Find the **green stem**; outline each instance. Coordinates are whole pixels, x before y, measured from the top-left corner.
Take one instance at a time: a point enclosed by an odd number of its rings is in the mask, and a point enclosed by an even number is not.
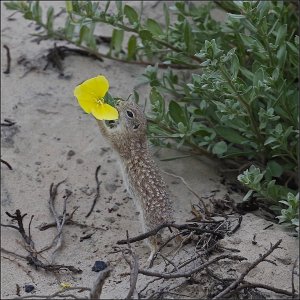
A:
[[[250,122],[253,132],[255,132],[258,141],[262,149],[263,142],[263,138],[257,126],[251,107],[247,101],[236,89],[226,70],[225,71],[224,66],[221,65],[220,68],[222,74],[230,86],[232,90],[236,95],[237,98],[241,104],[245,107],[247,111],[249,116]]]
[[[189,146],[194,150],[201,155],[205,155],[212,158],[216,158],[215,157],[213,154],[206,150],[202,148],[188,140],[185,140],[185,144]],[[152,119],[147,119],[148,122],[153,124],[157,125],[165,131],[169,132],[170,133],[177,133],[176,131],[166,126],[160,122],[157,122]]]
[[[191,55],[186,53],[181,49],[174,46],[163,40],[156,38],[152,36],[151,39],[152,41],[157,43],[170,49],[178,53],[181,53],[186,56],[196,61],[201,63],[203,61],[202,60],[194,55]],[[139,30],[131,27],[129,27],[123,24],[117,23],[118,24],[113,24],[105,19],[106,18],[100,18],[94,17],[90,19],[95,22],[100,22],[122,29],[127,32],[137,33],[135,34],[139,35]]]
[[[100,53],[88,47],[81,45],[79,45],[75,42],[70,39],[68,39],[65,35],[61,34],[60,34],[56,31],[52,31],[51,36],[55,39],[68,41],[67,42],[74,45],[79,48],[88,52],[94,56],[100,59],[105,58],[124,63],[139,65],[147,66],[149,65],[153,66],[157,65],[160,68],[170,68],[168,67],[175,69],[197,69],[201,67],[193,65],[185,64],[187,65],[171,64],[157,63],[145,61],[130,61],[122,59],[116,58],[110,55],[102,53]],[[36,23],[39,25],[48,31],[46,25],[42,23]]]

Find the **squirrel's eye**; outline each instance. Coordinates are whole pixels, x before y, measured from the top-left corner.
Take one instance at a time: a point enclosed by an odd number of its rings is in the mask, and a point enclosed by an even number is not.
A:
[[[134,116],[132,111],[128,110],[126,112],[128,117],[133,118],[133,116]]]

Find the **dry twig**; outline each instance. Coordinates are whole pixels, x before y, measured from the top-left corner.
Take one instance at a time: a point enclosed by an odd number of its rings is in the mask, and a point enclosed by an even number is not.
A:
[[[251,289],[258,288],[265,289],[271,291],[272,291],[278,294],[281,294],[289,296],[293,296],[293,293],[286,290],[280,289],[275,287],[260,283],[251,283],[243,281],[241,285],[240,285],[232,291],[225,296],[227,298],[231,296],[241,290],[246,289],[253,288]],[[299,296],[297,295],[296,295],[297,297]],[[223,299],[222,297],[221,299]]]
[[[93,286],[90,290],[90,299],[100,299],[100,296],[102,292],[102,289],[106,279],[107,279],[110,274],[110,273],[112,270],[110,266],[109,265],[106,269],[101,271],[98,276],[95,282],[94,282]]]
[[[10,72],[11,60],[10,50],[8,46],[7,45],[3,45],[3,48],[5,48],[7,56],[7,67],[5,71],[2,73],[7,74],[11,73]]]
[[[136,287],[136,285],[138,277],[139,265],[138,261],[138,257],[132,249],[131,246],[129,242],[129,238],[128,231],[126,231],[127,242],[127,246],[128,248],[122,251],[122,254],[126,262],[129,264],[130,268],[130,288],[128,293],[125,299],[132,299],[133,296],[135,296],[134,298],[138,298],[134,294],[137,294]],[[126,258],[126,254],[130,254],[131,258],[131,259]]]
[[[92,213],[98,199],[100,195],[100,186],[102,182],[100,180],[99,182],[98,174],[101,168],[101,165],[99,165],[96,169],[95,175],[96,183],[96,193],[95,197],[93,201],[93,203],[90,210],[86,216],[87,219],[91,214]]]
[[[189,277],[194,274],[199,272],[206,268],[208,266],[220,260],[227,259],[242,261],[247,259],[245,257],[234,255],[225,254],[214,258],[212,260],[208,261],[200,266],[187,272],[168,273],[152,272],[147,270],[141,269],[139,269],[139,273],[144,275],[147,276],[157,277],[167,279],[172,279],[176,278]]]
[[[57,194],[58,187],[66,180],[64,180],[56,184],[56,186],[53,182],[50,186],[50,192],[49,190],[50,195],[49,200],[49,205],[50,211],[52,214],[55,220],[57,229],[57,234],[53,240],[50,246],[46,248],[47,250],[51,248],[55,245],[55,248],[52,254],[51,259],[51,263],[52,263],[54,259],[56,254],[61,247],[63,242],[63,237],[62,233],[63,229],[66,219],[66,204],[69,197],[72,193],[71,191],[66,189],[65,191],[66,193],[64,197],[63,211],[62,216],[59,216],[55,208],[54,204]]]
[[[225,298],[223,297],[228,296],[229,292],[230,292],[236,289],[240,283],[242,283],[244,279],[251,270],[255,268],[258,264],[265,260],[265,258],[271,254],[275,249],[279,247],[279,246],[282,241],[282,239],[279,240],[279,241],[275,243],[275,245],[270,247],[270,248],[266,253],[262,255],[251,264],[240,276],[240,277],[233,282],[226,288],[221,292],[213,298],[213,300]]]
[[[9,169],[9,170],[13,170],[12,166],[6,161],[2,159],[1,158],[1,163],[5,164]]]
[[[155,235],[162,229],[168,227],[175,228],[179,230],[184,230],[184,229],[192,231],[196,231],[194,232],[199,234],[204,233],[209,233],[217,236],[220,238],[224,237],[221,233],[212,230],[199,228],[198,226],[195,226],[187,224],[182,224],[166,223],[158,226],[152,230],[145,233],[129,239],[128,241],[126,240],[121,240],[117,241],[117,244],[122,245],[122,244],[126,244],[127,242],[131,243],[146,239],[147,238],[151,236]]]

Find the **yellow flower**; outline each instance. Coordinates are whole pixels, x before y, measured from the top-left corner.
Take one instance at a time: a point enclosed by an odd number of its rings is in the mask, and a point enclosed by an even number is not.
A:
[[[95,77],[85,81],[79,85],[74,89],[74,95],[77,99],[81,107],[85,112],[89,114],[91,113],[96,119],[101,120],[114,120],[118,119],[118,112],[115,108],[108,104],[104,102],[104,97],[107,92],[109,88],[109,83],[107,79],[103,75],[99,75]]]

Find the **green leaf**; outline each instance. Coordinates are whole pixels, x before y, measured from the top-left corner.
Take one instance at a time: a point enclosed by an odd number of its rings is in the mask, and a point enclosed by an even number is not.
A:
[[[190,25],[186,19],[184,20],[183,29],[183,34],[184,40],[186,47],[188,53],[192,53],[194,48],[193,41],[192,31]]]
[[[263,82],[264,78],[265,80],[264,70],[263,68],[259,68],[255,73],[253,79],[253,86],[258,87],[258,83],[259,81]]]
[[[230,68],[233,78],[236,79],[238,74],[240,65],[239,62],[238,56],[235,54],[233,54],[232,59],[231,67]]]
[[[106,0],[106,5],[104,11],[105,15],[106,14],[110,5],[110,2],[112,1],[109,0],[107,2]]]
[[[282,175],[283,171],[283,170],[282,166],[277,163],[277,162],[273,160],[274,161],[269,161],[266,168],[266,172],[267,172],[273,177],[280,177]]]
[[[89,35],[90,31],[89,27],[88,27],[85,25],[84,25],[80,28],[79,39],[77,43],[80,45],[83,41],[86,41]]]
[[[31,12],[32,10],[32,15],[35,21],[39,23],[40,21],[41,23],[42,15],[42,9],[40,5],[39,6],[39,1],[35,1],[32,5]]]
[[[125,5],[124,8],[124,13],[125,15],[128,19],[130,24],[133,24],[138,22],[138,14],[135,10],[135,9],[128,5]]]
[[[65,1],[66,6],[66,10],[68,14],[72,13],[73,9],[72,1],[68,0]]]
[[[161,28],[161,27],[158,22],[153,19],[149,18],[148,18],[146,22],[146,25],[147,29],[155,36],[164,34],[163,33],[163,32]]]
[[[216,125],[215,130],[217,133],[218,134],[229,142],[237,144],[240,144],[248,141],[248,139],[242,136],[238,131],[233,129],[229,127],[221,126],[217,126]]]
[[[172,100],[169,104],[169,113],[171,117],[174,121],[177,124],[181,122],[186,125],[187,122],[185,116],[184,112],[180,105],[176,102]]]
[[[16,1],[11,1],[7,2],[4,2],[5,7],[10,10],[18,10],[19,8],[19,3]]]
[[[277,32],[275,44],[277,46],[282,45],[282,44],[284,41],[286,37],[287,31],[287,24],[284,24],[280,26]]]
[[[139,35],[142,40],[152,40],[152,36],[153,36],[151,32],[148,30],[141,30],[140,32],[139,30]]]
[[[51,32],[53,31],[53,21],[54,17],[53,19],[54,10],[52,6],[48,8],[47,13],[47,20],[46,27],[47,25],[47,30]]]
[[[124,30],[113,29],[111,44],[111,49],[113,48],[116,54],[117,54],[122,50],[122,46],[124,35]]]
[[[137,44],[137,40],[136,36],[133,35],[129,38],[128,43],[128,48],[127,59],[130,60],[135,59],[136,57]]]
[[[108,91],[105,95],[104,99],[106,104],[107,103],[110,105],[115,106],[116,102],[116,99],[112,97],[110,93]]]
[[[284,44],[286,43],[282,44],[277,52],[277,55],[276,56],[278,60],[278,63],[282,69],[286,61],[287,53],[286,48],[286,44]]]
[[[72,23],[71,25],[71,21],[70,17],[67,17],[65,25],[65,34],[66,38],[72,40],[75,28],[75,27]]]
[[[243,197],[243,201],[247,201],[252,194],[253,194],[254,190],[249,190],[245,196]]]
[[[139,103],[139,94],[138,93],[135,89],[133,90],[134,94],[134,99],[136,103]]]
[[[253,80],[253,78],[254,74],[252,72],[245,68],[241,66],[240,65],[240,70],[243,75],[252,82]]]
[[[115,1],[115,2],[118,12],[118,14],[122,15],[123,13],[122,1],[118,0]]]
[[[151,90],[150,95],[150,101],[152,105],[152,109],[157,112],[161,118],[164,114],[165,110],[165,106],[163,98],[160,93],[159,93],[155,87],[154,86]]]
[[[218,155],[218,156],[222,156],[227,150],[227,144],[223,141],[221,141],[217,143],[213,146],[212,153]]]
[[[278,140],[274,137],[269,137],[265,140],[264,145],[272,144],[270,143],[272,143]]]
[[[163,4],[163,8],[165,20],[165,27],[167,31],[169,30],[170,20],[169,11],[168,7],[165,2]]]

